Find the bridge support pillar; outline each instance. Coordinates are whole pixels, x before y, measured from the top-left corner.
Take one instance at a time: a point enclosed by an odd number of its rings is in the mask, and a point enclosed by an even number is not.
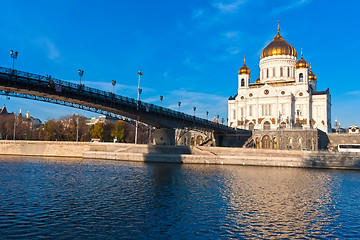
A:
[[[175,129],[171,128],[163,128],[157,129],[158,128],[154,129],[153,138],[153,140],[155,145],[175,145]]]

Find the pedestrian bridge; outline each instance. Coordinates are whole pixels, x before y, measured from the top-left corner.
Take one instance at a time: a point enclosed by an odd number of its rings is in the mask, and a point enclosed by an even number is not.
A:
[[[178,111],[137,100],[124,96],[78,84],[46,76],[0,67],[0,95],[17,97],[46,102],[72,107],[110,116],[116,118],[125,117],[141,121],[158,129],[165,129],[186,128],[201,129],[207,131],[213,131],[215,135],[224,136],[236,135],[248,138],[252,132],[241,129],[235,129],[222,124],[216,123]]]

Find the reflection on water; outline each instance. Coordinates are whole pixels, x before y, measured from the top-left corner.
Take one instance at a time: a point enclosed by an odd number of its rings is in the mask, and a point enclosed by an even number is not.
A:
[[[225,166],[130,163],[109,161],[9,158],[0,158],[0,235],[4,238],[31,238],[35,237],[65,239],[101,238],[112,239],[185,239],[252,238],[256,239],[281,238],[352,238],[360,237],[360,211],[359,205],[360,173],[353,171],[339,171],[304,169]]]

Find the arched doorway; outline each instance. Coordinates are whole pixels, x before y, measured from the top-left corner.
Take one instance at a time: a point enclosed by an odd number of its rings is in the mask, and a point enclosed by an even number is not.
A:
[[[201,136],[197,136],[196,141],[196,145],[200,145],[203,141],[203,137]]]
[[[271,126],[270,122],[266,121],[265,123],[264,121],[263,128],[265,130],[270,130],[270,126]]]
[[[286,127],[286,123],[285,122],[281,122],[280,127],[281,129],[285,129]]]
[[[267,135],[265,135],[262,139],[262,148],[265,149],[270,149],[270,137]]]

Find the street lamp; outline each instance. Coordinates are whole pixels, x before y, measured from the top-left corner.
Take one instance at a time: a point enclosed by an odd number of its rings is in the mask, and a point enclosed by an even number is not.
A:
[[[14,72],[14,62],[16,58],[17,60],[18,53],[16,50],[15,52],[12,50],[10,50],[10,54],[12,59],[13,59],[13,65],[12,68]]]
[[[181,102],[179,100],[178,104],[179,108],[179,113],[180,111]]]
[[[193,107],[194,113],[194,118],[195,116],[196,107]]]
[[[161,106],[162,107],[163,96],[160,96]]]
[[[14,129],[13,140],[17,139],[16,138],[16,121],[17,117],[15,112],[14,117]]]
[[[138,87],[137,102],[137,110],[139,110],[139,105],[140,95],[142,91],[142,89],[140,89],[140,83],[141,77],[143,74],[143,72],[139,71],[138,72],[139,77],[138,80]],[[137,116],[136,126],[135,131],[135,144],[137,144],[138,128],[139,116]]]
[[[114,88],[116,84],[116,80],[112,80],[113,92],[114,95]]]
[[[209,112],[207,110],[206,112],[206,118],[208,121],[208,116]]]
[[[80,86],[81,84],[81,79],[84,73],[84,70],[79,69],[78,71],[80,79]]]
[[[78,142],[79,136],[79,113],[77,116],[76,123],[77,127],[76,136],[76,142]]]

